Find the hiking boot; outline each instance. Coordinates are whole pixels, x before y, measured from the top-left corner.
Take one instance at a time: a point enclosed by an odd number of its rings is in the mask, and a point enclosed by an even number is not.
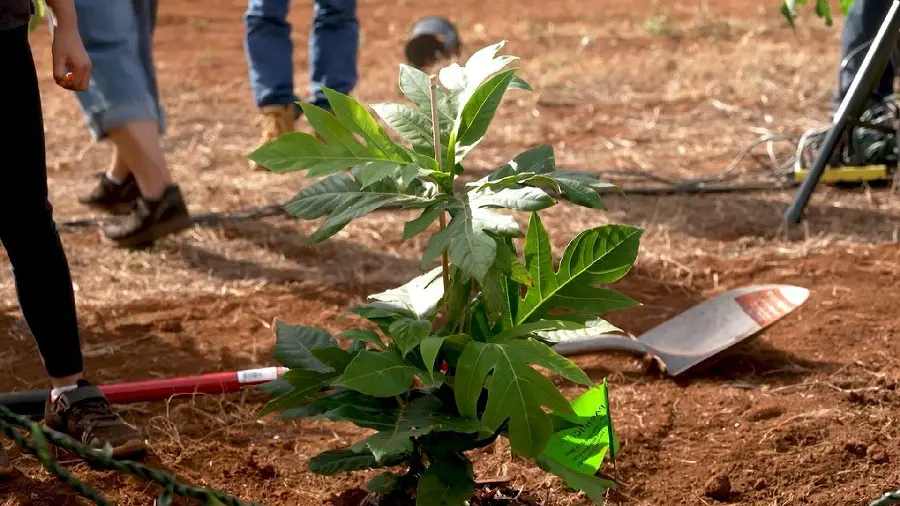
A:
[[[292,104],[284,105],[268,105],[260,108],[260,115],[258,119],[261,129],[261,135],[258,148],[272,141],[285,134],[293,131],[296,118],[296,107]],[[267,170],[252,160],[249,163],[252,170]]]
[[[108,178],[104,172],[98,175],[99,181],[90,191],[78,197],[78,202],[92,208],[108,212],[114,215],[121,215],[128,214],[141,194],[134,176],[130,173],[121,184],[117,184]]]
[[[12,465],[9,460],[6,450],[0,444],[0,477],[4,477],[9,475],[13,473],[14,469]]]
[[[161,198],[157,201],[152,201],[142,198],[138,199],[132,212],[119,222],[108,225],[103,229],[104,235],[109,239],[124,247],[135,248],[145,247],[153,244],[157,240],[167,235],[176,233],[191,227],[192,220],[178,186],[172,185],[166,188]]]
[[[100,389],[90,385],[87,381],[79,380],[77,388],[64,393],[52,402],[48,398],[45,409],[44,425],[58,432],[64,433],[76,440],[100,452],[108,445],[112,450],[112,457],[130,456],[148,449],[143,437],[137,429],[124,421],[118,414],[114,412]]]

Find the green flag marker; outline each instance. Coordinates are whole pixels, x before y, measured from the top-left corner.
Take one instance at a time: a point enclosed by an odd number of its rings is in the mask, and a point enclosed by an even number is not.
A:
[[[573,471],[592,476],[599,470],[608,451],[611,461],[615,462],[615,454],[619,447],[609,412],[609,405],[607,383],[605,379],[602,384],[593,388],[571,403],[577,417],[562,417],[575,426],[555,433],[549,441],[542,455]]]

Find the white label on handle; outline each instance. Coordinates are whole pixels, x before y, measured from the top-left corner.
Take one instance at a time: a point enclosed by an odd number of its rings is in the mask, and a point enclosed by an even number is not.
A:
[[[277,380],[279,376],[279,367],[269,367],[268,368],[264,368],[238,371],[237,373],[239,383],[252,383]]]

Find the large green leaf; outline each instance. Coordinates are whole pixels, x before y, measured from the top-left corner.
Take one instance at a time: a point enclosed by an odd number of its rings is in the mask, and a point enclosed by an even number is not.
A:
[[[391,324],[389,330],[389,334],[405,358],[407,354],[418,346],[423,340],[429,336],[431,329],[431,322],[426,320],[400,319]]]
[[[532,215],[526,235],[525,262],[536,284],[527,289],[525,297],[519,303],[515,320],[516,324],[536,321],[545,317],[550,310],[559,309],[594,315],[609,311],[638,305],[635,301],[611,290],[599,288],[595,285],[613,283],[626,274],[632,267],[637,255],[641,229],[622,225],[608,225],[587,230],[577,235],[566,247],[558,270],[554,270],[549,238],[540,219],[536,214]]]
[[[314,219],[324,216],[328,216],[317,231],[309,238],[312,243],[321,242],[337,233],[353,220],[389,205],[397,206],[401,208],[424,208],[432,204],[433,200],[427,197],[402,193],[398,188],[387,185],[383,187],[363,189],[362,185],[349,175],[341,173],[329,176],[305,188],[301,192],[285,205],[285,209],[292,215],[305,219]]]
[[[589,380],[579,368],[544,344],[531,340],[514,340],[496,343],[469,342],[458,361],[454,387],[458,409],[463,416],[476,417],[479,398],[490,374],[487,402],[481,421],[489,431],[494,431],[509,419],[509,435],[513,450],[524,457],[533,457],[542,451],[553,431],[553,422],[542,407],[546,407],[556,412],[572,414],[571,405],[548,378],[532,368],[530,364],[542,366],[580,383],[589,384]]]
[[[328,475],[335,475],[342,472],[358,471],[383,467],[388,467],[402,463],[406,456],[402,455],[391,456],[379,463],[370,451],[363,449],[358,451],[350,448],[325,451],[311,458],[308,465],[310,471],[317,474]]]
[[[470,205],[477,208],[501,208],[525,211],[536,211],[551,207],[557,202],[554,198],[541,188],[524,186],[519,188],[506,188],[495,190],[487,188],[474,190],[469,193]]]
[[[397,412],[393,426],[383,428],[368,438],[355,444],[353,448],[358,450],[369,449],[373,454],[378,462],[393,455],[402,455],[412,451],[412,438],[435,432],[451,431],[465,433],[476,433],[482,430],[481,424],[469,419],[441,413],[442,403],[438,398],[431,395],[426,395],[401,406]]]
[[[474,475],[471,462],[467,458],[460,456],[453,456],[432,463],[419,480],[417,489],[416,506],[467,506],[472,497],[474,486]]]
[[[378,398],[363,394],[354,390],[338,387],[332,389],[326,394],[311,399],[301,406],[285,410],[279,417],[280,419],[304,418],[321,419],[333,421],[346,421],[368,429],[379,430],[391,427],[396,420],[397,402],[392,398]]]
[[[334,372],[333,368],[323,363],[314,355],[314,351],[325,348],[338,348],[337,343],[330,333],[320,328],[292,325],[280,320],[275,320],[276,345],[274,355],[277,362],[285,367],[292,369],[306,369],[319,372]]]
[[[415,151],[432,157],[434,151],[433,122],[430,116],[430,110],[426,111],[418,108],[400,104],[382,103],[371,106],[381,119],[402,137],[410,142]],[[441,134],[441,152],[447,152],[448,132]]]
[[[387,134],[377,123],[370,113],[358,102],[354,98],[323,86],[323,91],[334,114],[349,130],[358,135],[366,142],[366,147],[390,156],[399,157],[399,152],[396,146]],[[311,104],[302,104],[306,113],[306,106],[315,107]]]
[[[462,110],[461,110],[454,128],[456,144],[454,158],[456,164],[460,164],[467,154],[479,144],[484,137],[499,105],[516,71],[512,69],[500,73],[490,78],[480,85],[465,102],[461,101]]]
[[[309,370],[298,369],[288,371],[283,378],[293,387],[290,391],[268,402],[258,415],[263,416],[273,412],[288,410],[302,405],[324,389],[331,386],[338,374],[333,372],[325,373]]]
[[[430,117],[431,105],[429,89],[429,76],[422,71],[401,63],[400,68],[399,86],[404,95],[420,108],[422,112]],[[438,103],[439,121],[443,135],[447,136],[452,128],[457,114],[454,101],[442,88],[438,87]]]
[[[367,350],[359,353],[346,368],[342,376],[336,379],[335,383],[362,393],[376,397],[389,397],[405,393],[411,385],[417,370],[405,362],[401,356],[392,351],[375,351]]]
[[[394,490],[398,486],[399,477],[393,473],[387,472],[383,472],[373,477],[367,481],[366,486],[367,489],[372,492],[383,495],[388,494]]]
[[[432,315],[437,308],[443,296],[443,288],[441,278],[442,269],[437,267],[413,279],[402,286],[369,296],[369,299],[377,301],[385,307],[398,313],[412,315],[412,319],[424,319]]]
[[[429,265],[445,251],[448,252],[449,259],[465,276],[474,278],[481,283],[495,260],[497,245],[490,233],[502,236],[520,236],[518,225],[513,217],[500,214],[489,209],[473,206],[471,202],[466,202],[452,218],[446,228],[432,235],[427,244],[422,260],[424,266]]]

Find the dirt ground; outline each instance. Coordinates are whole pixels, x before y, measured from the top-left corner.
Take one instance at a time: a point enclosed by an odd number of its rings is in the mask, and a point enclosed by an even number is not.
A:
[[[810,288],[812,297],[800,309],[700,374],[680,382],[653,375],[639,359],[609,355],[577,359],[595,379],[609,378],[613,410],[623,444],[616,471],[623,486],[609,497],[609,504],[863,505],[900,485],[900,361],[900,261],[897,200],[884,190],[839,191],[822,187],[814,197],[804,229],[787,235],[778,226],[791,192],[689,196],[634,196],[610,199],[608,213],[560,207],[545,214],[558,248],[582,228],[608,222],[631,223],[647,229],[637,267],[618,288],[644,303],[643,308],[611,315],[611,321],[635,335],[722,290],[757,283],[788,283]],[[764,130],[793,136],[828,119],[840,31],[807,16],[793,33],[778,16],[776,0],[616,1],[494,1],[371,0],[359,3],[362,28],[361,81],[355,95],[365,102],[397,100],[396,75],[407,27],[422,14],[444,14],[458,23],[466,53],[504,38],[510,53],[522,56],[522,73],[538,93],[509,96],[497,117],[496,128],[473,157],[475,170],[487,168],[539,142],[553,143],[559,164],[569,168],[606,169],[640,168],[675,178],[717,173]],[[313,248],[303,242],[315,224],[280,217],[198,227],[142,252],[117,251],[90,228],[66,231],[64,237],[76,285],[90,379],[98,383],[220,371],[272,364],[272,318],[339,331],[352,323],[339,316],[370,293],[395,286],[416,274],[421,241],[400,242],[400,215],[379,214],[352,225],[330,242]],[[162,3],[155,48],[169,131],[165,141],[169,163],[195,213],[233,211],[285,201],[304,184],[299,176],[248,171],[245,158],[257,139],[241,41],[243,1],[168,0]],[[332,479],[306,472],[306,460],[317,452],[353,441],[362,434],[350,426],[257,419],[261,396],[238,395],[176,398],[164,403],[121,406],[122,414],[146,431],[160,464],[190,481],[271,506],[327,504],[332,495],[365,482],[366,472]],[[46,30],[34,37],[44,96],[52,199],[59,221],[93,218],[75,199],[111,156],[108,145],[91,143],[73,97],[52,85]],[[40,361],[18,309],[11,275],[0,277],[1,392],[45,387]],[[548,506],[590,504],[555,479],[512,457],[503,442],[475,456],[477,478],[507,477]],[[0,484],[0,506],[87,504],[54,480],[32,457],[10,450],[21,473]],[[151,505],[154,489],[142,482],[67,460],[66,466],[120,505]],[[292,2],[297,89],[305,90],[310,0]],[[731,489],[710,498],[707,490],[727,478]],[[569,398],[581,391],[566,385]],[[761,170],[750,161],[741,168]]]

